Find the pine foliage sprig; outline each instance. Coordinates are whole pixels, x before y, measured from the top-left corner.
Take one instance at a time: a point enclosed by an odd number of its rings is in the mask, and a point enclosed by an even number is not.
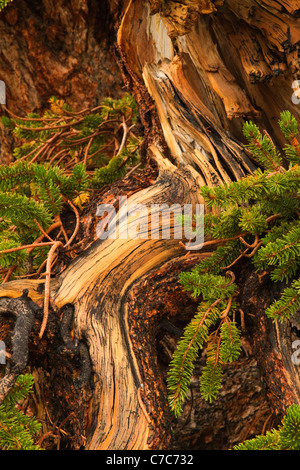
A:
[[[220,354],[220,359],[222,363],[232,362],[238,359],[240,355],[241,349],[241,343],[240,339],[241,333],[235,321],[225,321],[221,326],[220,339],[221,337]]]
[[[233,299],[236,293],[236,285],[224,277],[205,273],[201,275],[195,272],[190,279],[187,273],[181,273],[181,281],[185,288],[195,297],[201,296],[202,300],[198,306],[196,314],[186,327],[183,336],[179,341],[171,362],[168,377],[169,404],[176,417],[182,413],[182,406],[187,395],[196,360],[200,349],[207,345],[207,361],[201,375],[201,393],[204,398],[210,401],[216,396],[221,384],[222,364],[229,361],[236,348],[236,336],[235,327],[229,318],[235,307]],[[210,331],[218,323],[221,327],[221,335],[210,335]],[[228,329],[222,327],[225,322],[229,324]]]
[[[252,439],[247,440],[233,447],[233,450],[241,450],[239,451],[246,450],[250,451],[261,450],[281,450],[279,442],[279,431],[275,429],[271,431],[267,431],[265,435],[259,435]]]
[[[217,396],[220,390],[222,383],[222,366],[220,362],[214,357],[213,352],[212,344],[208,344],[208,355],[206,363],[202,371],[200,383],[200,390],[202,398],[211,403]]]
[[[300,154],[300,145],[297,136],[299,133],[298,124],[294,116],[288,111],[284,111],[281,115],[281,119],[279,123],[281,129],[285,137],[289,142],[284,148],[285,154],[287,159],[292,163],[299,164]]]
[[[25,374],[19,376],[14,387],[0,406],[0,450],[41,450],[41,448],[35,443],[34,438],[36,434],[41,428],[41,424],[34,418],[26,415],[17,408],[16,404],[22,401],[32,392],[33,382],[33,377],[29,374]]]
[[[300,279],[297,279],[292,282],[290,287],[287,287],[282,294],[279,300],[274,301],[271,306],[266,309],[266,315],[270,318],[280,321],[288,320],[291,316],[297,313],[300,309]]]
[[[281,281],[285,280],[287,281],[295,275],[300,263],[300,223],[298,220],[289,231],[280,237],[278,235],[277,239],[262,246],[255,256],[253,258],[253,263],[260,269],[267,269],[268,267],[272,267],[271,278],[274,281]]]
[[[130,94],[126,93],[121,99],[116,100],[109,98],[104,99],[102,104],[93,109],[89,109],[78,112],[74,112],[65,101],[52,97],[50,101],[50,109],[46,110],[42,116],[36,113],[29,113],[26,118],[19,118],[14,116],[10,119],[6,116],[2,116],[2,122],[11,129],[17,138],[21,140],[22,144],[14,150],[15,159],[28,162],[43,162],[52,163],[61,168],[68,169],[83,161],[87,170],[95,172],[90,181],[90,185],[98,188],[115,181],[124,175],[128,167],[139,160],[139,150],[142,140],[141,136],[134,131],[138,118],[137,106],[134,99]]]
[[[273,282],[285,281],[287,285],[280,298],[274,302],[266,311],[266,315],[275,320],[284,321],[300,309],[300,282],[299,278],[300,258],[299,202],[300,196],[300,147],[297,139],[298,131],[297,121],[287,110],[280,115],[279,125],[289,144],[283,149],[283,154],[277,150],[268,132],[261,133],[257,126],[251,122],[246,123],[243,130],[248,142],[248,147],[260,167],[250,175],[239,181],[215,187],[201,187],[200,191],[210,212],[205,216],[205,229],[210,245],[215,244],[216,248],[212,255],[191,270],[180,275],[180,281],[184,288],[188,292],[200,302],[196,315],[187,326],[171,361],[168,378],[170,406],[177,417],[181,413],[184,400],[188,394],[189,384],[194,368],[194,363],[201,350],[206,352],[206,362],[200,378],[200,388],[202,397],[209,402],[215,399],[221,387],[223,364],[236,360],[239,356],[241,348],[240,330],[232,318],[234,312],[237,307],[236,300],[238,288],[235,282],[228,282],[227,272],[243,260],[250,260],[256,270],[267,270]],[[203,316],[213,304],[215,308],[214,321],[207,325],[203,320]],[[263,441],[270,439],[268,434]]]

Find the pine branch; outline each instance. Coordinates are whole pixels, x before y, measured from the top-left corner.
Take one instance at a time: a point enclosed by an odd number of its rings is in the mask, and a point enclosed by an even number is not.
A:
[[[34,443],[34,437],[41,428],[41,424],[35,419],[24,414],[15,407],[16,403],[23,400],[32,392],[33,382],[33,377],[28,374],[19,376],[14,387],[4,401],[0,406],[0,450],[40,450],[40,447]]]
[[[203,345],[207,341],[210,327],[215,324],[219,317],[220,312],[218,307],[219,299],[213,303],[215,304],[203,303],[199,305],[197,313],[190,323],[186,327],[182,338],[179,342],[175,353],[170,365],[170,369],[168,377],[169,402],[171,409],[177,417],[182,411],[182,405],[187,395],[189,385],[194,366],[194,363],[197,357],[198,351]]]
[[[268,170],[273,171],[279,170],[282,164],[282,159],[279,153],[267,132],[265,132],[263,136],[257,126],[250,121],[245,123],[243,130],[243,132],[249,143],[247,146],[251,152],[253,156],[262,166]]]
[[[272,319],[282,321],[287,320],[293,315],[300,309],[300,279],[296,279],[296,280],[292,282],[291,286],[285,289],[281,296],[281,298],[273,303],[266,311],[266,315]]]
[[[7,4],[11,2],[13,0],[0,0],[0,11],[4,9],[7,5]]]
[[[233,447],[233,450],[300,450],[300,405],[294,404],[287,408],[286,414],[282,421],[281,425],[276,429],[269,431],[264,435],[259,435],[252,439],[248,440]]]
[[[248,140],[248,147],[259,164],[263,167],[240,181],[211,188],[203,186],[200,191],[207,205],[211,210],[205,217],[206,234],[210,239],[204,242],[203,247],[216,248],[211,256],[189,272],[181,273],[179,277],[184,289],[200,301],[198,312],[186,328],[184,336],[179,342],[169,369],[170,399],[171,408],[177,416],[181,413],[184,399],[187,395],[194,363],[201,347],[205,344],[207,349],[207,360],[200,379],[201,394],[204,399],[210,401],[216,398],[221,386],[223,364],[238,359],[241,348],[240,332],[235,323],[230,320],[230,316],[238,306],[235,301],[237,289],[234,279],[228,284],[220,273],[236,266],[238,262],[250,261],[255,269],[268,271],[272,282],[285,281],[288,287],[283,292],[280,299],[274,302],[266,311],[266,315],[275,320],[284,321],[300,309],[300,286],[299,282],[300,252],[299,208],[300,190],[300,147],[297,139],[298,127],[296,120],[289,112],[282,112],[279,124],[290,145],[284,149],[290,163],[288,168],[283,167],[283,159],[266,130],[262,134],[257,126],[250,121],[244,125],[244,134]],[[218,313],[210,325],[203,324],[203,306],[214,305],[214,301],[218,303]],[[275,435],[268,434],[257,442],[257,446],[268,445],[276,447],[278,443],[272,440]]]

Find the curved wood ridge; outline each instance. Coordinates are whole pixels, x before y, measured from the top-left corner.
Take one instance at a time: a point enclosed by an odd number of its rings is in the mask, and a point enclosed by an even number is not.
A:
[[[205,117],[205,122],[208,129],[210,120],[240,140],[242,123],[238,118],[253,118],[282,142],[281,132],[276,122],[281,111],[287,109],[299,116],[299,109],[292,101],[293,90],[292,83],[299,78],[300,63],[298,52],[298,43],[300,35],[299,14],[299,2],[265,0],[261,2],[250,0],[246,2],[226,1],[187,0],[183,2],[156,0],[138,2],[131,0],[122,21],[118,36],[118,42],[127,60],[128,69],[139,78],[152,76],[152,82],[156,83],[157,93],[152,95],[156,104],[163,127],[169,118],[171,129],[178,116],[172,117],[172,112],[179,112],[178,105],[182,99],[190,114]],[[195,122],[185,115],[191,126],[187,129],[175,126],[176,134],[175,139],[183,140],[183,135],[195,137]],[[167,89],[168,97],[168,106],[173,108],[164,114],[161,106],[162,96],[157,100],[158,92],[161,96]],[[216,142],[207,130],[205,138],[195,140],[207,151],[207,140]],[[207,153],[208,160],[214,161],[212,157]],[[185,143],[184,150],[191,147]],[[153,87],[148,87],[150,94]]]
[[[148,272],[170,259],[187,252],[178,239],[150,239],[148,213],[139,217],[140,228],[147,238],[133,238],[99,240],[72,262],[63,274],[52,285],[52,305],[58,309],[71,302],[75,309],[74,315],[76,338],[87,342],[95,379],[92,424],[86,446],[89,449],[146,449],[149,436],[149,418],[141,404],[142,397],[139,391],[142,381],[128,332],[126,301],[126,297],[131,285]],[[128,199],[128,210],[137,203],[143,204],[147,207],[154,205],[188,203],[194,205],[201,202],[198,189],[197,174],[194,170],[187,167],[176,168],[153,147],[152,152],[161,169],[159,177],[154,185],[135,194]],[[24,285],[18,281],[13,281],[2,286],[0,290],[2,296],[15,296]],[[41,281],[27,281],[26,286],[36,302],[41,300],[40,287]],[[124,236],[125,225],[120,223],[120,231]],[[173,227],[181,225],[174,220]]]
[[[84,256],[77,258],[60,278],[60,286],[53,300],[58,308],[70,302],[75,306],[75,322],[77,335],[87,340],[96,379],[95,383],[96,389],[94,395],[95,407],[93,411],[93,429],[86,447],[96,449],[146,449],[149,432],[147,419],[139,402],[138,391],[142,382],[129,337],[125,305],[126,295],[131,284],[155,267],[169,259],[185,252],[178,240],[123,239],[101,241],[94,243]],[[128,201],[128,209],[137,202],[145,205],[182,202],[196,203],[200,200],[195,186],[189,192],[186,183],[194,178],[184,170],[177,170],[167,163],[172,170],[162,172],[155,185],[132,196]],[[139,218],[142,227],[143,219]],[[148,219],[148,215],[143,216]]]

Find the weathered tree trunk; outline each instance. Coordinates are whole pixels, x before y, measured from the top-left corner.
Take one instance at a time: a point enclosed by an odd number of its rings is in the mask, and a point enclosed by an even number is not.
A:
[[[131,0],[110,3],[110,14],[117,24],[116,52],[125,83],[136,96],[145,133],[144,159],[158,167],[158,176],[153,184],[134,193],[128,200],[128,207],[140,202],[148,207],[152,204],[200,204],[199,186],[206,184],[211,186],[237,180],[250,173],[255,167],[242,145],[242,127],[244,120],[251,118],[268,130],[276,142],[282,143],[277,122],[281,110],[289,109],[299,118],[299,108],[292,103],[292,84],[299,72],[298,47],[300,36],[299,16],[300,2],[242,0],[238,2],[230,0],[212,2],[208,0],[188,1]],[[210,253],[194,253],[186,259],[186,250],[178,240],[134,239],[99,240],[95,237],[87,248],[52,282],[52,299],[54,310],[73,304],[75,338],[87,344],[93,369],[94,385],[88,421],[85,449],[127,449],[168,448],[170,441],[165,381],[158,364],[154,342],[157,329],[164,317],[179,314],[171,300],[169,311],[155,307],[153,279],[160,283],[172,272],[188,268]],[[288,353],[289,344],[284,345],[282,338],[288,334],[282,331],[279,340],[280,355],[269,341],[263,321],[262,331],[272,353],[270,361],[278,365],[276,376],[271,380],[272,371],[265,368],[266,382],[275,386],[268,388],[268,395],[280,415],[288,404],[300,401],[297,370],[286,363],[282,355]],[[0,287],[0,296],[18,297],[26,286],[33,301],[42,302],[43,296],[37,288],[41,281],[11,282]],[[251,302],[254,309],[259,307],[260,297],[254,299],[248,291],[243,307],[246,315]],[[266,352],[261,348],[257,359],[263,369]],[[150,302],[144,304],[139,295],[149,296]],[[259,328],[254,340],[255,347],[262,332]],[[259,280],[253,280],[252,292],[259,284]],[[150,291],[145,295],[143,288],[148,282]],[[276,327],[268,325],[273,335]],[[268,285],[261,295],[268,293]],[[139,223],[147,222],[140,216]],[[32,45],[33,52],[37,47],[37,43]],[[166,296],[170,288],[166,285]]]

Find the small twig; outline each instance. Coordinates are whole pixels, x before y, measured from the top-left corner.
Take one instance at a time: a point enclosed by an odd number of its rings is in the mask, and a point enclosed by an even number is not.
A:
[[[254,248],[251,253],[247,254],[245,254],[245,257],[251,258],[257,251],[260,247],[262,245],[262,241],[260,241]]]
[[[249,248],[254,248],[257,244],[259,239],[258,235],[255,235],[255,241],[251,244],[250,244],[245,241],[243,237],[239,237],[240,241],[246,246]]]
[[[265,421],[261,432],[262,435],[265,434],[267,425],[270,420],[273,416],[273,412],[271,412]]]
[[[230,268],[236,264],[239,260],[245,256],[248,250],[248,248],[246,248],[242,254],[237,257],[230,265],[224,267],[220,267],[221,270],[226,270]]]
[[[123,121],[121,125],[123,128],[123,135],[121,143],[117,153],[117,156],[120,155],[120,154],[124,147],[127,139],[128,129],[125,119],[123,115]]]
[[[94,137],[91,137],[86,148],[84,158],[84,165],[86,166],[87,164],[88,156],[90,148],[94,139]]]
[[[126,173],[126,177],[127,177],[131,174],[138,168],[143,164],[141,162],[139,163],[135,166],[129,171]]]
[[[233,296],[229,298],[228,303],[225,310],[220,314],[220,318],[226,318],[226,317],[228,314],[230,310],[233,298]]]
[[[53,431],[49,431],[47,432],[41,436],[39,440],[38,439],[37,444],[40,448],[42,445],[43,441],[49,437],[53,437],[55,441],[61,438]]]
[[[43,154],[46,150],[61,134],[61,132],[59,132],[57,133],[46,141],[45,144],[31,160],[30,163],[34,163],[38,158],[39,156]],[[28,156],[27,154],[26,159]]]
[[[66,242],[68,242],[68,237],[63,225],[62,220],[61,222],[61,218],[59,214],[58,213],[55,217],[56,222],[60,224],[60,227],[62,231]]]
[[[1,250],[0,253],[0,254],[4,254],[22,250],[27,249],[31,249],[31,251],[35,248],[37,247],[53,245],[53,242],[44,242],[42,243],[35,243],[28,245],[24,245],[19,247],[15,247],[10,249]]]
[[[76,225],[74,231],[72,235],[68,241],[64,246],[64,248],[67,248],[72,242],[76,236],[78,232],[80,224],[80,218],[78,210],[76,208],[73,203],[69,200],[68,199],[68,203],[72,208],[76,216]]]
[[[199,244],[199,249],[201,249],[205,247],[217,244],[227,243],[226,242],[235,240],[241,237],[244,237],[250,233],[251,232],[245,232],[226,239],[220,239],[210,240],[200,245]],[[198,248],[196,247],[194,247],[194,250]]]
[[[225,275],[227,275],[231,276],[231,280],[226,284],[219,287],[225,288],[233,284],[234,283],[236,278],[234,273],[231,271],[227,271]]]
[[[2,284],[3,284],[9,280],[9,278],[15,269],[17,267],[14,265],[12,266],[10,266],[7,272],[5,277],[2,282]]]
[[[50,291],[51,269],[52,260],[56,250],[59,246],[63,246],[62,242],[58,241],[57,241],[53,243],[51,248],[48,254],[46,266],[46,271],[45,276],[46,274],[45,284],[44,307],[44,311],[42,323],[39,335],[39,338],[42,338],[44,332],[46,327],[49,313]]]
[[[52,154],[57,148],[58,146],[59,148],[59,144],[56,144],[49,148],[48,154],[47,152],[45,155],[45,159],[48,163],[49,161],[49,166],[51,166],[56,157],[56,153],[52,159],[50,159],[50,158]]]
[[[276,213],[278,214],[274,214],[266,219],[267,224],[268,223],[282,216],[281,215],[280,213]]]
[[[69,122],[68,124],[64,124],[60,125],[52,126],[37,127],[37,128],[26,127],[18,125],[18,129],[19,128],[23,130],[34,131],[43,131],[57,129],[61,129],[66,128],[77,125],[82,122],[84,118],[82,118],[75,121]]]
[[[49,236],[41,226],[35,218],[34,221],[37,226],[42,233],[47,239],[48,237],[48,240],[54,243],[54,240]]]
[[[110,131],[109,130],[106,130],[102,131],[96,131],[92,134],[88,136],[84,137],[80,139],[74,139],[70,140],[64,139],[65,140],[65,144],[64,144],[67,148],[75,146],[77,146],[80,144],[82,144],[90,140],[90,139],[102,134],[105,134]]]
[[[28,274],[20,276],[15,276],[18,278],[23,279],[21,278],[26,278],[36,276],[38,276],[45,265],[47,261],[47,259],[45,259],[40,266],[37,271],[31,274]]]
[[[245,330],[245,315],[242,309],[240,308],[239,307],[240,316],[241,326],[242,330]]]
[[[37,151],[41,150],[40,149],[45,147],[45,143],[44,142],[36,148],[34,149],[30,152],[22,157],[18,159],[18,162],[26,160],[27,158]]]
[[[138,396],[138,399],[139,403],[145,417],[149,425],[151,423],[151,419],[146,409],[145,405],[142,400],[141,396],[141,392],[142,390],[144,391],[143,385],[140,385],[137,392]]]
[[[245,244],[247,247],[231,264],[225,267],[220,267],[221,270],[224,270],[229,268],[236,264],[240,259],[244,257],[251,258],[257,251],[262,244],[262,241],[259,241],[259,239],[258,235],[255,235],[255,240],[253,244],[251,245],[246,242],[242,237],[239,237],[243,244]],[[254,249],[250,252],[252,253],[247,253],[247,252],[250,248],[253,248]]]
[[[33,121],[37,121],[41,122],[46,121],[53,121],[57,118],[41,118],[43,117],[35,118],[27,118],[18,116],[15,114],[5,106],[3,104],[3,107],[7,113],[11,115],[13,118],[24,121],[29,121],[29,122]],[[59,119],[62,120],[63,120],[63,118]]]
[[[42,241],[44,238],[44,234],[41,234],[35,241],[32,247],[28,249],[28,253],[30,254],[33,250],[34,249],[36,244],[42,242]],[[49,228],[47,232],[48,234],[50,233],[55,229],[61,226],[61,222],[54,222]]]
[[[95,157],[98,153],[103,152],[103,151],[105,148],[110,146],[111,144],[112,146],[112,141],[115,139],[113,139],[105,145],[96,150],[94,153],[88,156],[88,160],[90,160]]]
[[[68,153],[69,152],[65,149],[61,150],[53,156],[49,163],[49,166],[51,166],[56,159],[61,156],[61,157],[56,164],[58,165],[58,163],[62,160],[66,153],[67,155]]]

